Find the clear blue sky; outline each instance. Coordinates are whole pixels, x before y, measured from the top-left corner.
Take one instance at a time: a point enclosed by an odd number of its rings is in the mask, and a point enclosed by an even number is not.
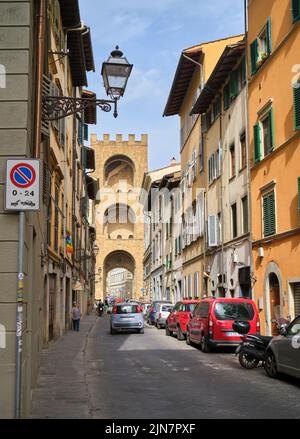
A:
[[[101,139],[104,132],[113,135],[119,133],[124,135],[148,133],[149,137],[149,169],[159,168],[168,165],[174,155],[179,161],[179,120],[177,116],[162,118],[163,112],[171,86],[181,51],[185,48],[207,41],[241,33],[244,31],[243,0],[112,0],[108,1],[96,0],[80,0],[81,17],[91,29],[96,69],[96,73],[89,74],[89,88],[97,93],[97,98],[106,97],[100,74],[102,62],[106,60],[114,47],[118,44],[130,63],[135,65],[124,97],[119,103],[119,116],[116,120],[111,113],[98,112],[98,127],[91,126],[90,132],[96,132]]]

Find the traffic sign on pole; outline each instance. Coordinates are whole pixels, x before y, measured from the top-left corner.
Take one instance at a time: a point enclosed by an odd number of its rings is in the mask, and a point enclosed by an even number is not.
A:
[[[40,207],[40,161],[36,159],[24,160],[7,160],[6,175],[6,187],[5,210],[12,211],[38,211]]]

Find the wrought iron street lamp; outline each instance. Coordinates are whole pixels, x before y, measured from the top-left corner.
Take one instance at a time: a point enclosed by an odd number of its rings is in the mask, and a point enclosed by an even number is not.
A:
[[[43,120],[48,121],[59,120],[86,109],[89,107],[98,107],[103,111],[110,112],[114,106],[114,117],[118,117],[117,104],[118,100],[123,96],[133,67],[122,54],[117,45],[116,48],[111,54],[107,61],[103,63],[101,73],[103,77],[104,85],[107,94],[112,100],[96,99],[95,95],[91,97],[78,98],[76,97],[54,96],[43,96],[42,104],[43,112]]]
[[[104,86],[106,90],[107,95],[111,97],[112,100],[117,100],[124,95],[127,84],[128,79],[131,73],[133,66],[127,60],[123,55],[122,51],[120,51],[118,46],[116,46],[116,50],[112,51],[110,56],[107,61],[103,63],[102,68],[101,74],[103,78],[104,82]]]

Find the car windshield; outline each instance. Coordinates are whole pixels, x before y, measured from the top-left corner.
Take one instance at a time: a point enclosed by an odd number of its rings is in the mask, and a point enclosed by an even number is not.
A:
[[[215,315],[218,320],[244,320],[248,321],[253,319],[254,315],[254,311],[253,307],[251,303],[221,302],[217,302],[215,308]]]
[[[171,312],[172,311],[172,307],[167,305],[163,305],[161,308],[161,310],[167,312]]]
[[[117,314],[123,314],[138,313],[138,305],[133,305],[129,304],[127,305],[117,306]]]

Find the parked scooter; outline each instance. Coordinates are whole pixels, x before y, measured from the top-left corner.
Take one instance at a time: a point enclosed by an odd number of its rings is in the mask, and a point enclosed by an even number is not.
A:
[[[250,324],[246,321],[235,321],[232,326],[234,331],[239,333],[241,335],[242,342],[236,350],[236,355],[238,355],[239,361],[242,367],[249,369],[253,369],[259,366],[259,364],[264,365],[266,351],[269,344],[273,337],[270,336],[252,335],[249,334],[250,328]]]
[[[263,366],[264,365],[267,348],[270,342],[273,338],[272,336],[252,335],[249,334],[250,330],[250,324],[246,321],[235,321],[232,326],[234,331],[237,332],[241,335],[242,342],[236,350],[236,355],[238,355],[239,361],[242,367],[249,369],[253,369],[259,366],[259,365]],[[275,320],[271,323],[276,323],[279,333],[282,328],[288,326],[289,320],[280,317],[280,306],[276,307],[274,312],[275,316]]]

